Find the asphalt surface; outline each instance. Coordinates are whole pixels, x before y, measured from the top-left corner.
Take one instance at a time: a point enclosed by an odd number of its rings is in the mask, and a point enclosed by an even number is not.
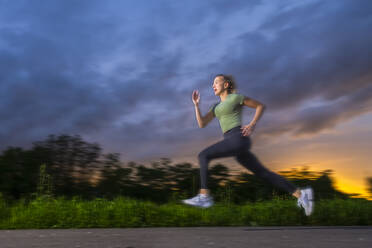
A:
[[[191,248],[208,247],[223,248],[236,248],[248,247],[252,248],[261,247],[267,248],[274,247],[303,247],[330,248],[334,247],[341,248],[372,248],[372,226],[300,226],[282,227],[270,226],[272,227],[176,227],[168,228],[164,227],[152,228],[108,228],[66,229],[32,229],[10,230],[0,230],[0,248],[7,248],[14,247],[21,248],[36,247],[40,248],[49,247],[58,247],[71,248],[78,247],[101,248],[174,248],[178,247]]]

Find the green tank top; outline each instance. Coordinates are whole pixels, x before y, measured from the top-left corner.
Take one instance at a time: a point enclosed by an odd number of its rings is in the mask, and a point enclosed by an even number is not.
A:
[[[227,95],[225,100],[221,102],[216,103],[208,110],[213,112],[213,115],[219,119],[220,126],[223,133],[237,126],[241,125],[242,117],[242,111],[244,99],[244,95],[236,93],[231,93]]]

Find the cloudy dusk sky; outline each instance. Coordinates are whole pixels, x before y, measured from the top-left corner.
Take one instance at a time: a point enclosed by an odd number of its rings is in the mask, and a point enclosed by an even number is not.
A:
[[[271,170],[277,171],[306,166],[315,171],[332,170],[337,188],[345,192],[367,195],[366,177],[372,177],[371,157],[372,121],[372,1],[364,0],[222,1],[218,0],[202,1],[149,0],[117,1],[8,1],[0,0],[0,150],[13,146],[30,148],[33,142],[46,139],[49,134],[80,134],[85,141],[99,143],[104,151],[120,153],[122,162],[150,163],[166,156],[176,162],[190,162],[198,166],[196,158],[200,151],[222,139],[222,131],[216,118],[205,128],[198,128],[191,96],[193,90],[199,90],[201,95],[200,106],[203,116],[219,98],[215,96],[212,87],[214,76],[219,73],[231,74],[235,76],[239,93],[264,103],[267,107],[251,136],[253,153]],[[210,165],[221,162],[236,172],[246,170],[231,158],[213,160]],[[243,124],[248,124],[254,116],[254,109],[245,107],[243,114]]]

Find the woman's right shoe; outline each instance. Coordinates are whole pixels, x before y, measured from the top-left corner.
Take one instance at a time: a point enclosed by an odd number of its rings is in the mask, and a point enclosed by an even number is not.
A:
[[[297,203],[298,207],[303,207],[305,211],[305,215],[308,216],[312,214],[314,206],[313,189],[310,187],[306,187],[308,188],[301,189],[301,195],[298,199]]]
[[[213,199],[211,196],[202,194],[199,194],[194,197],[188,199],[182,200],[183,203],[194,206],[205,208],[212,206],[214,204]]]

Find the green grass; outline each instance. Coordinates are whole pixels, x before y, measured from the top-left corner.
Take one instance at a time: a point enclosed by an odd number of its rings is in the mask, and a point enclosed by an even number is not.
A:
[[[237,205],[217,202],[214,206],[204,209],[193,207],[175,202],[164,204],[156,204],[152,202],[136,200],[125,197],[118,197],[111,201],[99,198],[89,201],[82,200],[78,197],[68,200],[62,197],[52,198],[39,197],[27,204],[21,200],[9,207],[0,197],[0,229],[56,228],[139,227],[170,227],[203,226],[254,226],[319,225],[372,225],[372,201],[360,199],[340,199],[316,201],[313,215],[309,216],[304,216],[304,211],[298,208],[295,199],[288,200],[282,199]]]

